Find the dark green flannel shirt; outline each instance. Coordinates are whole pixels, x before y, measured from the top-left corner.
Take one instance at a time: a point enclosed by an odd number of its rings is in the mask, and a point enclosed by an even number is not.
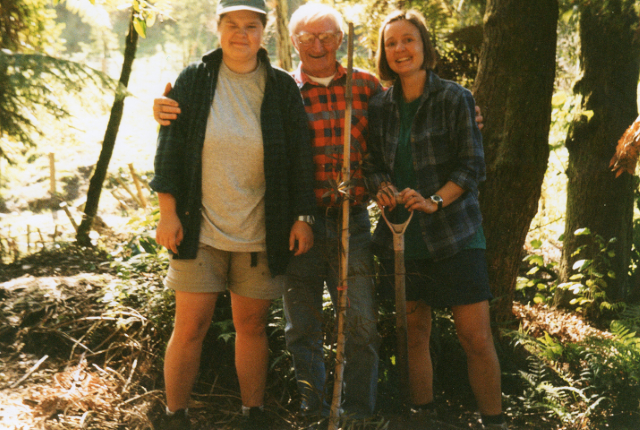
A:
[[[410,140],[417,185],[416,190],[426,197],[433,195],[449,180],[465,189],[465,193],[446,207],[431,214],[416,212],[412,221],[420,224],[422,235],[432,258],[439,259],[450,257],[466,247],[473,238],[482,221],[478,198],[478,184],[485,179],[485,167],[482,137],[475,120],[475,102],[470,91],[453,82],[441,79],[434,72],[430,72],[411,127]],[[392,182],[400,130],[400,104],[402,89],[399,80],[392,87],[372,99],[369,104],[369,118],[368,153],[364,166],[367,188],[371,195],[375,195],[382,181]],[[373,237],[374,249],[379,256],[393,257],[392,235],[385,222],[379,222]]]
[[[306,115],[297,85],[291,76],[282,70],[271,67],[266,51],[262,48],[258,54],[260,61],[267,65],[267,76],[264,97],[261,108],[261,125],[264,149],[266,236],[267,257],[272,276],[283,274],[290,258],[289,243],[290,230],[298,215],[314,215],[316,208],[313,190],[313,167],[310,135]],[[175,257],[179,259],[195,259],[198,250],[201,221],[202,189],[202,152],[209,112],[215,92],[218,73],[222,60],[222,52],[219,48],[204,55],[202,61],[190,65],[181,72],[169,96],[180,104],[181,114],[171,124],[160,128],[154,166],[156,172],[150,186],[157,192],[168,193],[175,196],[178,214],[184,230],[184,238]]]

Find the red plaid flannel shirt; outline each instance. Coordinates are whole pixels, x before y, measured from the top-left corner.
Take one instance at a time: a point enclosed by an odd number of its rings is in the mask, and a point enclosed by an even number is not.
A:
[[[339,206],[340,200],[335,191],[340,180],[343,158],[344,134],[344,116],[346,108],[345,92],[346,70],[338,63],[336,75],[328,87],[315,83],[298,67],[293,76],[300,89],[313,138],[314,180],[314,189],[317,203],[319,207]],[[376,77],[369,73],[355,68],[352,77],[352,89],[353,95],[351,137],[351,191],[352,205],[364,204],[368,200],[362,170],[362,166],[366,145],[368,122],[368,105],[370,98],[382,90],[382,86]]]

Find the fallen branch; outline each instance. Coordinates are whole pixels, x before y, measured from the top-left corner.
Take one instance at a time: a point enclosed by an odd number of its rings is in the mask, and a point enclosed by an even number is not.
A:
[[[25,375],[18,380],[12,384],[11,383],[10,388],[14,388],[27,379],[33,374],[48,357],[48,355],[44,355],[36,364],[29,369]]]

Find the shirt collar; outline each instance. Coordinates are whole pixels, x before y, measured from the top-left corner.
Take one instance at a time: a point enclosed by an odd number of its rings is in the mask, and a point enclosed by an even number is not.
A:
[[[442,90],[443,84],[440,78],[434,72],[430,70],[428,72],[427,81],[425,84],[422,96],[420,98],[424,100],[428,98],[430,94]],[[391,97],[395,103],[400,104],[401,99],[402,95],[402,86],[399,77],[394,83],[392,90]]]
[[[320,86],[318,83],[313,82],[303,70],[300,63],[295,71],[294,70],[293,76],[296,82],[300,88],[304,87],[305,85]],[[336,62],[337,72],[329,86],[333,85],[341,79],[346,76],[346,69],[338,62]]]

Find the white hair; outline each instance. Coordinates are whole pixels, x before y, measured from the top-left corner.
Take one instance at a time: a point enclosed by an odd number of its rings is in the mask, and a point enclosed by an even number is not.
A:
[[[316,22],[328,18],[333,21],[338,31],[343,32],[343,28],[342,26],[343,20],[341,14],[333,8],[325,4],[315,3],[306,3],[298,8],[292,15],[290,19],[289,28],[290,35],[294,35],[295,33],[300,27],[312,22]]]

